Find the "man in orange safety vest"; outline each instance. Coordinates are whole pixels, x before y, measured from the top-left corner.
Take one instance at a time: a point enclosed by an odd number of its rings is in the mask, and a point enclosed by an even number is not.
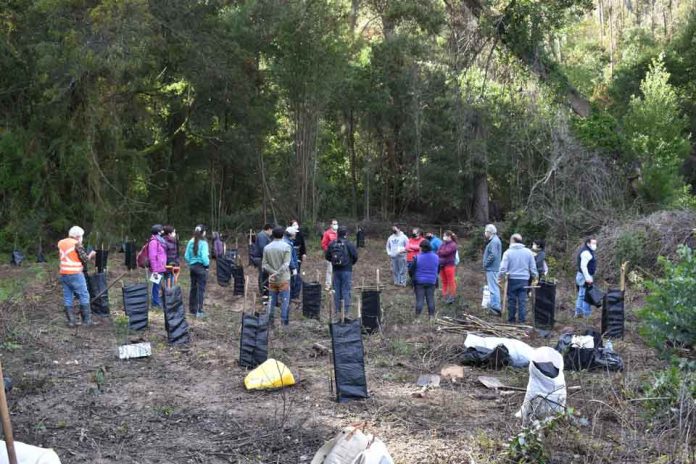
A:
[[[64,303],[68,326],[73,327],[77,324],[73,308],[74,295],[78,296],[83,324],[89,326],[94,324],[92,320],[90,306],[90,298],[84,273],[87,262],[95,256],[95,250],[87,254],[82,245],[84,230],[78,226],[73,226],[69,231],[68,237],[58,242],[58,247],[60,255],[60,273],[63,290]]]

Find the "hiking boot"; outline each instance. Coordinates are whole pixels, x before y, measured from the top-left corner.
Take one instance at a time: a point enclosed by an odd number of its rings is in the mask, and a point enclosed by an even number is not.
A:
[[[98,325],[98,323],[92,320],[91,309],[89,304],[86,305],[80,305],[80,310],[82,318],[82,324],[86,326],[91,326]]]
[[[200,310],[195,313],[195,317],[198,319],[202,319],[207,317],[207,315],[204,311]]]
[[[66,306],[65,308],[65,312],[67,319],[68,327],[75,327],[76,323],[76,319],[75,314],[70,306]]]

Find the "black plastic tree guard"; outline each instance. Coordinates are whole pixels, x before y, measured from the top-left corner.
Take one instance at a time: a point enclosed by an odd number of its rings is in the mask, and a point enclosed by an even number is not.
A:
[[[240,339],[240,349],[239,362],[240,366],[247,368],[254,368],[266,361],[268,358],[268,315],[263,315],[242,314],[242,329]]]
[[[535,290],[534,313],[534,323],[535,327],[547,329],[552,329],[555,323],[556,284],[551,282],[543,281],[539,281],[539,288]]]
[[[623,338],[624,334],[625,308],[624,308],[625,292],[619,289],[609,289],[605,295],[603,301],[602,309],[601,330],[604,337],[615,338]]]
[[[233,293],[234,296],[244,295],[244,284],[245,286],[244,277],[244,271],[243,266],[233,265],[231,270],[234,288]]]
[[[109,306],[108,291],[106,291],[107,285],[106,273],[96,273],[92,275],[86,275],[90,297],[91,313],[104,316],[110,314]]]
[[[124,303],[124,309],[129,320],[128,325],[129,329],[137,331],[142,330],[148,327],[148,299],[149,295],[147,283],[140,283],[124,286],[122,290]]]
[[[322,285],[318,282],[303,283],[302,294],[302,312],[304,317],[320,320]]]
[[[222,256],[216,259],[216,268],[217,282],[220,286],[225,287],[229,286],[232,278],[232,262],[226,257]]]
[[[364,399],[368,397],[364,358],[364,349],[363,345],[360,320],[347,320],[343,322],[330,323],[329,325],[332,342],[334,370],[335,375],[336,397],[337,402],[341,403],[360,399]]]
[[[186,344],[190,342],[189,327],[185,317],[185,313],[181,288],[177,285],[170,288],[164,288],[164,311],[165,327],[167,334],[169,344],[175,345]]]
[[[128,270],[133,270],[137,268],[136,254],[137,255],[135,243],[131,241],[124,243],[125,265]]]
[[[359,228],[356,234],[356,244],[358,248],[364,248],[365,246],[365,234],[363,230]]]
[[[379,290],[364,290],[361,292],[362,312],[362,326],[364,331],[369,334],[373,333],[381,330],[381,321],[382,317],[381,306],[381,298]]]
[[[100,249],[94,251],[96,252],[95,256],[95,266],[98,273],[103,273],[107,268],[108,254],[108,250]]]

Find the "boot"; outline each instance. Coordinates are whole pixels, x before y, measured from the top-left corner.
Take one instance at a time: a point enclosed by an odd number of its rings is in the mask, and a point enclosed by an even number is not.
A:
[[[80,305],[80,309],[82,317],[83,323],[83,325],[88,326],[98,325],[93,321],[92,317],[90,305],[88,304],[86,305]]]
[[[65,313],[67,318],[68,326],[71,327],[75,327],[76,323],[76,318],[71,306],[65,306]]]

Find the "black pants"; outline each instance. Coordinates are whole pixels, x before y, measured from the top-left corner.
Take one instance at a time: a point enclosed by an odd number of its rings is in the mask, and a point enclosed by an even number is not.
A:
[[[415,284],[416,304],[416,315],[420,315],[422,312],[424,304],[424,300],[427,301],[428,308],[428,312],[430,316],[434,316],[435,312],[434,296],[435,284]]]
[[[269,275],[259,264],[258,268],[258,276],[259,294],[267,297],[269,294]]]
[[[191,288],[190,289],[189,304],[190,312],[194,314],[202,310],[204,301],[207,278],[207,269],[203,266],[199,264],[195,264],[190,267]]]

